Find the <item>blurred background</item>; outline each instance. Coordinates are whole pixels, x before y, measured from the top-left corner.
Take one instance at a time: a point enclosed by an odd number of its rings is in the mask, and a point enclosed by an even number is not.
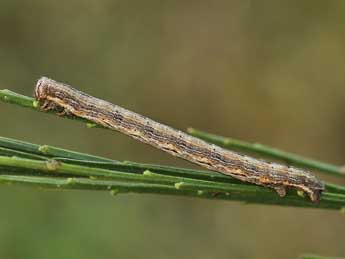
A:
[[[72,85],[77,88],[182,130],[190,126],[217,134],[265,144],[335,164],[345,164],[345,101],[345,1],[251,1],[245,0],[221,1],[125,1],[39,0],[27,1],[1,0],[0,5],[0,87],[31,96],[37,79],[43,75]],[[345,216],[336,211],[288,208],[165,196],[132,194],[113,197],[105,193],[78,191],[63,192],[11,186],[0,186],[0,258],[7,258],[128,258],[278,258],[282,259],[295,258],[302,253],[313,253],[332,256],[345,256]],[[84,124],[34,112],[0,102],[0,135],[40,144],[47,144],[121,160],[191,167],[191,165],[117,133],[98,129],[87,129]],[[341,184],[345,181],[320,175],[324,179]]]

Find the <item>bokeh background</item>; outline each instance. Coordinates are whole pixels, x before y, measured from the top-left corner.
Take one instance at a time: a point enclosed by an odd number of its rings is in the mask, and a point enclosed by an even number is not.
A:
[[[0,0],[0,87],[31,96],[36,80],[43,75],[68,83],[85,91],[180,129],[185,129],[190,126],[210,132],[254,142],[259,142],[307,156],[337,164],[345,164],[345,100],[345,1],[250,1],[246,0],[220,1],[125,1],[105,0],[100,1],[64,0],[56,1],[36,0],[30,1]],[[0,186],[0,258],[7,258],[196,258],[278,258],[282,259],[295,258],[303,252],[334,256],[345,256],[345,218],[339,211],[333,211],[276,207],[153,195],[122,195],[113,197],[105,193],[78,191],[63,192],[11,186]],[[16,138],[35,143],[53,145],[121,160],[183,166],[187,167],[191,165],[116,133],[97,129],[88,129],[82,124],[0,103],[0,136]],[[341,179],[326,178],[332,182],[345,184]]]

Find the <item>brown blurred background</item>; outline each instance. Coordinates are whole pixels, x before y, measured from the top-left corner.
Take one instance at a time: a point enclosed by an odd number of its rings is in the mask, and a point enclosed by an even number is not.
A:
[[[337,164],[345,164],[345,101],[345,1],[154,1],[81,1],[49,1],[43,0],[25,1],[1,0],[0,5],[0,86],[31,96],[36,80],[43,75],[68,83],[87,92],[180,129],[191,126],[210,132],[254,142],[260,142],[310,157]],[[287,208],[152,195],[123,195],[112,197],[104,193],[75,191],[66,192],[50,191],[11,186],[0,186],[1,213],[0,218],[0,258],[124,258],[272,258],[288,259],[305,252],[336,256],[345,256],[345,217],[339,211]],[[0,103],[1,136],[21,139],[35,143],[53,145],[121,160],[183,166],[190,165],[116,133],[97,129],[88,129],[82,124]],[[332,182],[344,184],[340,179],[326,178]]]

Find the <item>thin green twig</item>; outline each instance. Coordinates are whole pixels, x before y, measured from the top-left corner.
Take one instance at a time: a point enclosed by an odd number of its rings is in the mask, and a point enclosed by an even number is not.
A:
[[[231,138],[223,137],[208,133],[197,130],[193,128],[188,128],[188,133],[194,136],[214,144],[225,147],[225,148],[239,150],[245,152],[250,152],[265,156],[271,158],[281,160],[289,164],[305,168],[316,170],[333,175],[338,176],[344,177],[345,175],[344,171],[338,166],[327,163],[322,162],[307,158],[291,153],[284,151],[271,147],[257,143],[251,143]]]
[[[87,167],[92,167],[130,173],[141,173],[147,170],[159,173],[159,174],[164,175],[197,179],[215,182],[234,183],[239,183],[243,185],[251,185],[216,172],[175,167],[169,166],[146,164],[129,161],[119,161],[106,158],[68,150],[47,145],[39,145],[8,138],[0,137],[0,155],[7,156],[14,156],[24,158],[29,158],[39,160],[46,160],[53,159],[68,164],[79,165]],[[345,187],[325,182],[326,190],[333,193],[345,194]],[[12,147],[10,148],[3,148],[5,147]]]
[[[7,89],[3,89],[1,90],[0,91],[0,101],[6,102],[6,103],[18,105],[22,107],[31,109],[39,112],[43,112],[39,109],[39,104],[34,98],[17,93]],[[84,119],[78,117],[65,115],[62,118],[70,119],[80,121],[86,123],[88,127],[102,127],[95,124]],[[45,111],[45,113],[47,113],[56,115],[54,111]]]
[[[129,162],[122,163],[118,161],[108,162],[95,162],[84,160],[74,160],[69,158],[59,157],[53,158],[45,154],[33,158],[17,157],[10,152],[8,155],[0,156],[0,173],[4,175],[3,182],[30,185],[40,185],[40,180],[43,187],[63,189],[88,189],[92,190],[98,188],[103,190],[114,182],[118,184],[107,188],[116,189],[120,192],[140,192],[170,194],[212,199],[222,199],[240,201],[248,203],[273,204],[289,206],[340,209],[345,206],[345,192],[333,185],[333,191],[324,192],[319,205],[313,204],[307,198],[299,196],[295,191],[291,190],[286,197],[280,198],[273,190],[240,182],[226,182],[210,176],[219,174],[213,172],[201,171],[205,179],[196,178],[199,174],[191,169],[180,169],[173,167],[155,166]],[[12,146],[12,151],[23,148],[22,142],[5,139],[4,143],[17,143]],[[25,142],[25,148],[35,151],[38,146]],[[71,157],[68,150],[61,149],[60,155]],[[78,153],[78,158],[82,157],[83,153]],[[228,180],[232,178],[221,176]],[[87,184],[83,185],[84,178]],[[94,180],[94,185],[90,186]],[[3,142],[0,141],[0,147]]]
[[[290,206],[322,208],[335,209],[341,209],[345,204],[345,195],[339,194],[325,193],[322,197],[320,204],[317,205],[312,203],[306,198],[298,196],[295,192],[291,192],[284,198],[280,198],[273,190],[253,185],[249,185],[213,182],[189,178],[161,175],[153,172],[145,171],[141,174],[134,174],[126,172],[115,171],[89,167],[70,165],[52,160],[48,161],[41,161],[12,157],[0,157],[0,182],[7,183],[14,183],[28,185],[34,184],[43,187],[62,189],[90,189],[111,190],[116,189],[119,193],[124,192],[138,192],[184,195],[202,198],[234,200],[249,203],[272,204]],[[11,174],[7,174],[7,168],[14,166],[18,172],[24,173],[28,168],[30,172],[35,171],[45,176],[21,175],[12,171]]]
[[[44,159],[48,156],[49,157],[63,157],[69,159],[94,161],[97,162],[112,162],[113,160],[106,158],[88,154],[63,149],[47,145],[40,145],[34,144],[27,142],[9,138],[0,137],[0,148],[1,146],[0,153],[5,153],[4,154],[10,150],[14,153],[14,151],[21,152],[21,156],[24,156],[32,158],[39,158]]]

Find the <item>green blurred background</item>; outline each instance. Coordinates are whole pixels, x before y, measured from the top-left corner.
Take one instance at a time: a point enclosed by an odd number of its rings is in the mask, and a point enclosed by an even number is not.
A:
[[[254,142],[260,142],[310,157],[338,164],[345,163],[344,115],[345,111],[345,1],[153,1],[93,1],[71,0],[49,1],[43,0],[24,1],[0,0],[0,86],[31,96],[36,80],[43,75],[68,83],[87,92],[180,129],[191,126],[210,132]],[[282,258],[295,258],[304,252],[345,257],[345,216],[337,211],[287,208],[152,195],[123,195],[112,197],[105,193],[81,191],[49,191],[11,186],[0,186],[1,213],[0,218],[0,258],[127,258]],[[88,129],[82,124],[0,103],[1,136],[21,139],[35,143],[53,145],[121,160],[183,166],[191,165],[116,133],[97,129]],[[334,183],[345,184],[344,180],[326,178]]]

